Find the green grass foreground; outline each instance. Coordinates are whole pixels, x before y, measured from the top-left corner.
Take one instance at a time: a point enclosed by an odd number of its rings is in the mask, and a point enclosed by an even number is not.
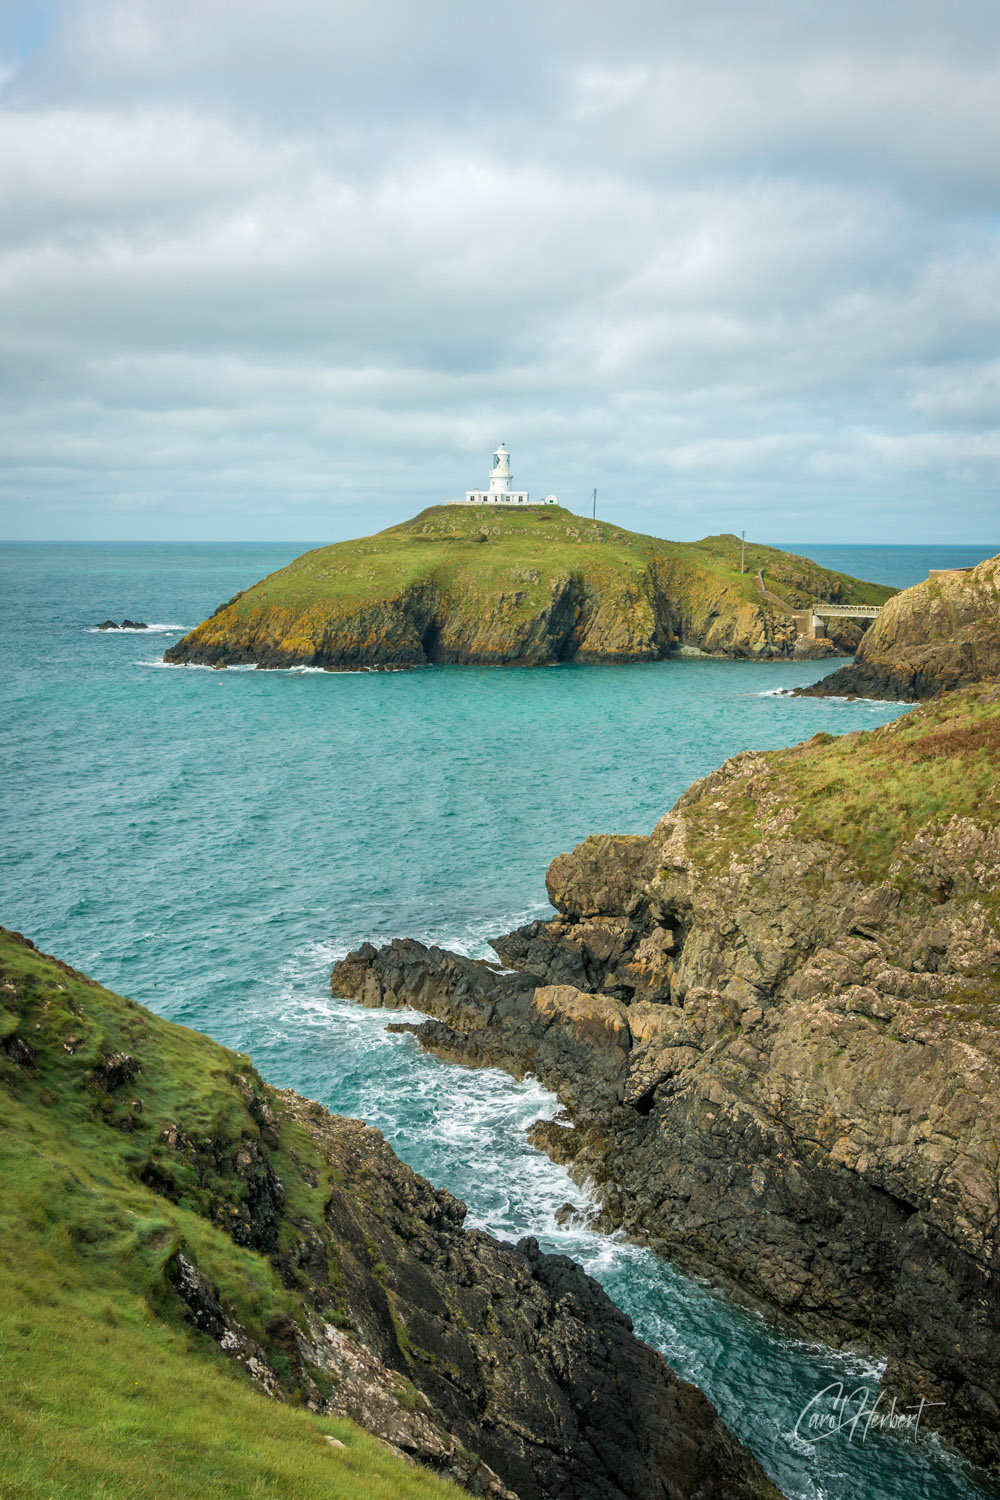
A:
[[[460,1491],[405,1461],[351,1423],[266,1397],[209,1338],[192,1330],[166,1277],[166,1265],[180,1245],[188,1249],[263,1343],[275,1318],[296,1306],[297,1293],[282,1286],[267,1258],[235,1244],[217,1223],[238,1184],[177,1183],[179,1202],[169,1201],[142,1182],[155,1158],[157,1125],[182,1119],[188,1132],[224,1141],[239,1126],[239,1077],[255,1077],[247,1064],[205,1038],[156,1017],[2,934],[0,938],[0,1041],[22,1036],[35,1054],[32,1066],[18,1065],[0,1049],[0,1496],[5,1500],[282,1500],[441,1500]],[[94,1067],[110,1047],[141,1053],[144,1068],[122,1101],[102,1094],[93,1081]],[[286,1179],[314,1211],[323,1194],[323,1177],[313,1191],[290,1169]],[[131,1128],[127,1112],[138,1093],[148,1128]],[[296,1141],[283,1122],[282,1140],[308,1154],[308,1140]]]

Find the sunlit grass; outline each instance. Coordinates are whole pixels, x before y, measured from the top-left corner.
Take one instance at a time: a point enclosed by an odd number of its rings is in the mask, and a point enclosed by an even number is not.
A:
[[[777,753],[772,761],[799,810],[792,831],[801,836],[822,838],[845,847],[862,870],[874,877],[884,877],[901,849],[925,825],[942,823],[954,816],[969,817],[981,825],[993,825],[1000,814],[1000,693],[995,685],[947,696],[879,730],[840,737],[828,745]]]

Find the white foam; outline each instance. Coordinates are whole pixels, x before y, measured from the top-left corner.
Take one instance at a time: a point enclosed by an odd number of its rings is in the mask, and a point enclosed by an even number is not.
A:
[[[915,702],[901,702],[897,700],[872,699],[859,696],[851,697],[844,695],[826,695],[821,698],[811,697],[812,703],[846,704],[855,708],[866,708],[879,709],[890,708],[902,710],[918,706]],[[797,696],[799,690],[785,687],[779,687],[758,692],[750,696],[764,698]]]
[[[135,665],[232,672],[258,672],[263,674],[284,676],[313,674],[326,676],[331,678],[356,675],[381,675],[388,671],[402,671],[410,668],[363,668],[345,669],[321,667],[305,664],[283,667],[264,668],[254,663],[209,665],[204,663],[178,662],[138,661]],[[119,630],[102,632],[93,627],[86,633],[115,634],[137,634],[142,635],[158,631],[165,633],[186,632],[187,626],[150,626],[148,631],[125,631]]]
[[[165,662],[162,658],[151,660],[137,660],[134,664],[143,667],[158,669],[172,669],[214,671],[218,669],[205,664]],[[244,668],[235,670],[248,670]],[[249,670],[253,670],[252,666]]]
[[[103,629],[99,627],[91,627],[85,628],[84,633],[98,634],[112,636],[131,634],[146,635],[160,633],[187,633],[190,627],[178,624],[151,622],[143,628],[127,627],[123,628],[119,626],[113,628]]]
[[[838,695],[825,696],[822,701],[840,704],[847,704],[854,707],[889,708],[901,710],[908,708],[915,708],[919,704],[915,701],[885,700],[868,698],[860,696],[851,697]]]
[[[320,667],[304,664],[287,667],[278,667],[266,668],[257,666],[255,670],[266,673],[283,675],[315,673],[331,677],[339,677],[355,675],[384,675],[388,673],[416,670],[408,667],[370,667],[350,668]]]

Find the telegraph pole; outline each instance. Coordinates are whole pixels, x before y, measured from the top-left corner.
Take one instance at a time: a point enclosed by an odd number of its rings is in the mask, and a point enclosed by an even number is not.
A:
[[[594,488],[593,493],[593,501],[592,518],[596,520],[596,504],[597,490],[598,489]]]
[[[741,534],[742,539],[741,548],[741,574],[745,574],[745,530],[743,530]]]

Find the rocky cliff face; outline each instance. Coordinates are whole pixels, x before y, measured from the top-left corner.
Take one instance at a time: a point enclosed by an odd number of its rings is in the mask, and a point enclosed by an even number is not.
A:
[[[537,665],[563,661],[628,662],[659,660],[683,648],[715,655],[766,658],[853,652],[862,630],[850,620],[840,621],[832,643],[800,642],[789,610],[759,595],[751,567],[767,566],[769,579],[794,608],[818,598],[880,602],[892,591],[853,580],[773,549],[751,547],[747,573],[740,573],[737,538],[709,538],[698,544],[669,543],[575,516],[559,508],[506,514],[437,506],[398,528],[310,553],[227,603],[164,654],[166,661],[220,666],[254,663],[262,667],[319,666],[332,670],[396,668],[433,664]]]
[[[909,702],[926,699],[941,691],[951,691],[1000,674],[1000,556],[985,561],[970,571],[928,580],[892,598],[859,644],[854,663],[841,668],[811,688],[800,690],[804,696],[856,696]]]
[[[515,1247],[464,1227],[465,1206],[406,1169],[375,1130],[263,1083],[248,1062],[121,999],[0,929],[0,1108],[17,1128],[4,1133],[3,1174],[41,1183],[50,1161],[71,1171],[71,1185],[45,1211],[67,1214],[63,1246],[74,1267],[99,1265],[103,1239],[113,1242],[114,1264],[142,1282],[146,1316],[197,1331],[190,1358],[214,1343],[272,1398],[347,1416],[404,1454],[492,1500],[708,1500],[723,1494],[742,1500],[776,1500],[776,1492],[697,1390],[675,1379],[660,1356],[634,1338],[629,1321],[572,1261],[542,1254],[530,1239]],[[28,1219],[12,1226],[18,1258],[30,1255],[36,1224]],[[84,1225],[71,1219],[81,1195],[93,1215]]]
[[[887,1354],[886,1386],[905,1402],[940,1402],[925,1415],[968,1453],[1000,1463],[998,1148],[1000,1137],[1000,805],[994,773],[1000,751],[1000,688],[957,693],[870,735],[824,736],[787,752],[741,755],[685,794],[649,837],[594,837],[552,862],[547,888],[558,915],[494,942],[503,969],[399,940],[380,952],[366,945],[334,970],[334,990],[370,1005],[411,1005],[433,1017],[415,1028],[425,1044],[449,1057],[538,1074],[565,1106],[561,1120],[535,1128],[535,1142],[597,1185],[607,1226],[622,1226],[684,1264],[720,1275],[799,1329]]]

